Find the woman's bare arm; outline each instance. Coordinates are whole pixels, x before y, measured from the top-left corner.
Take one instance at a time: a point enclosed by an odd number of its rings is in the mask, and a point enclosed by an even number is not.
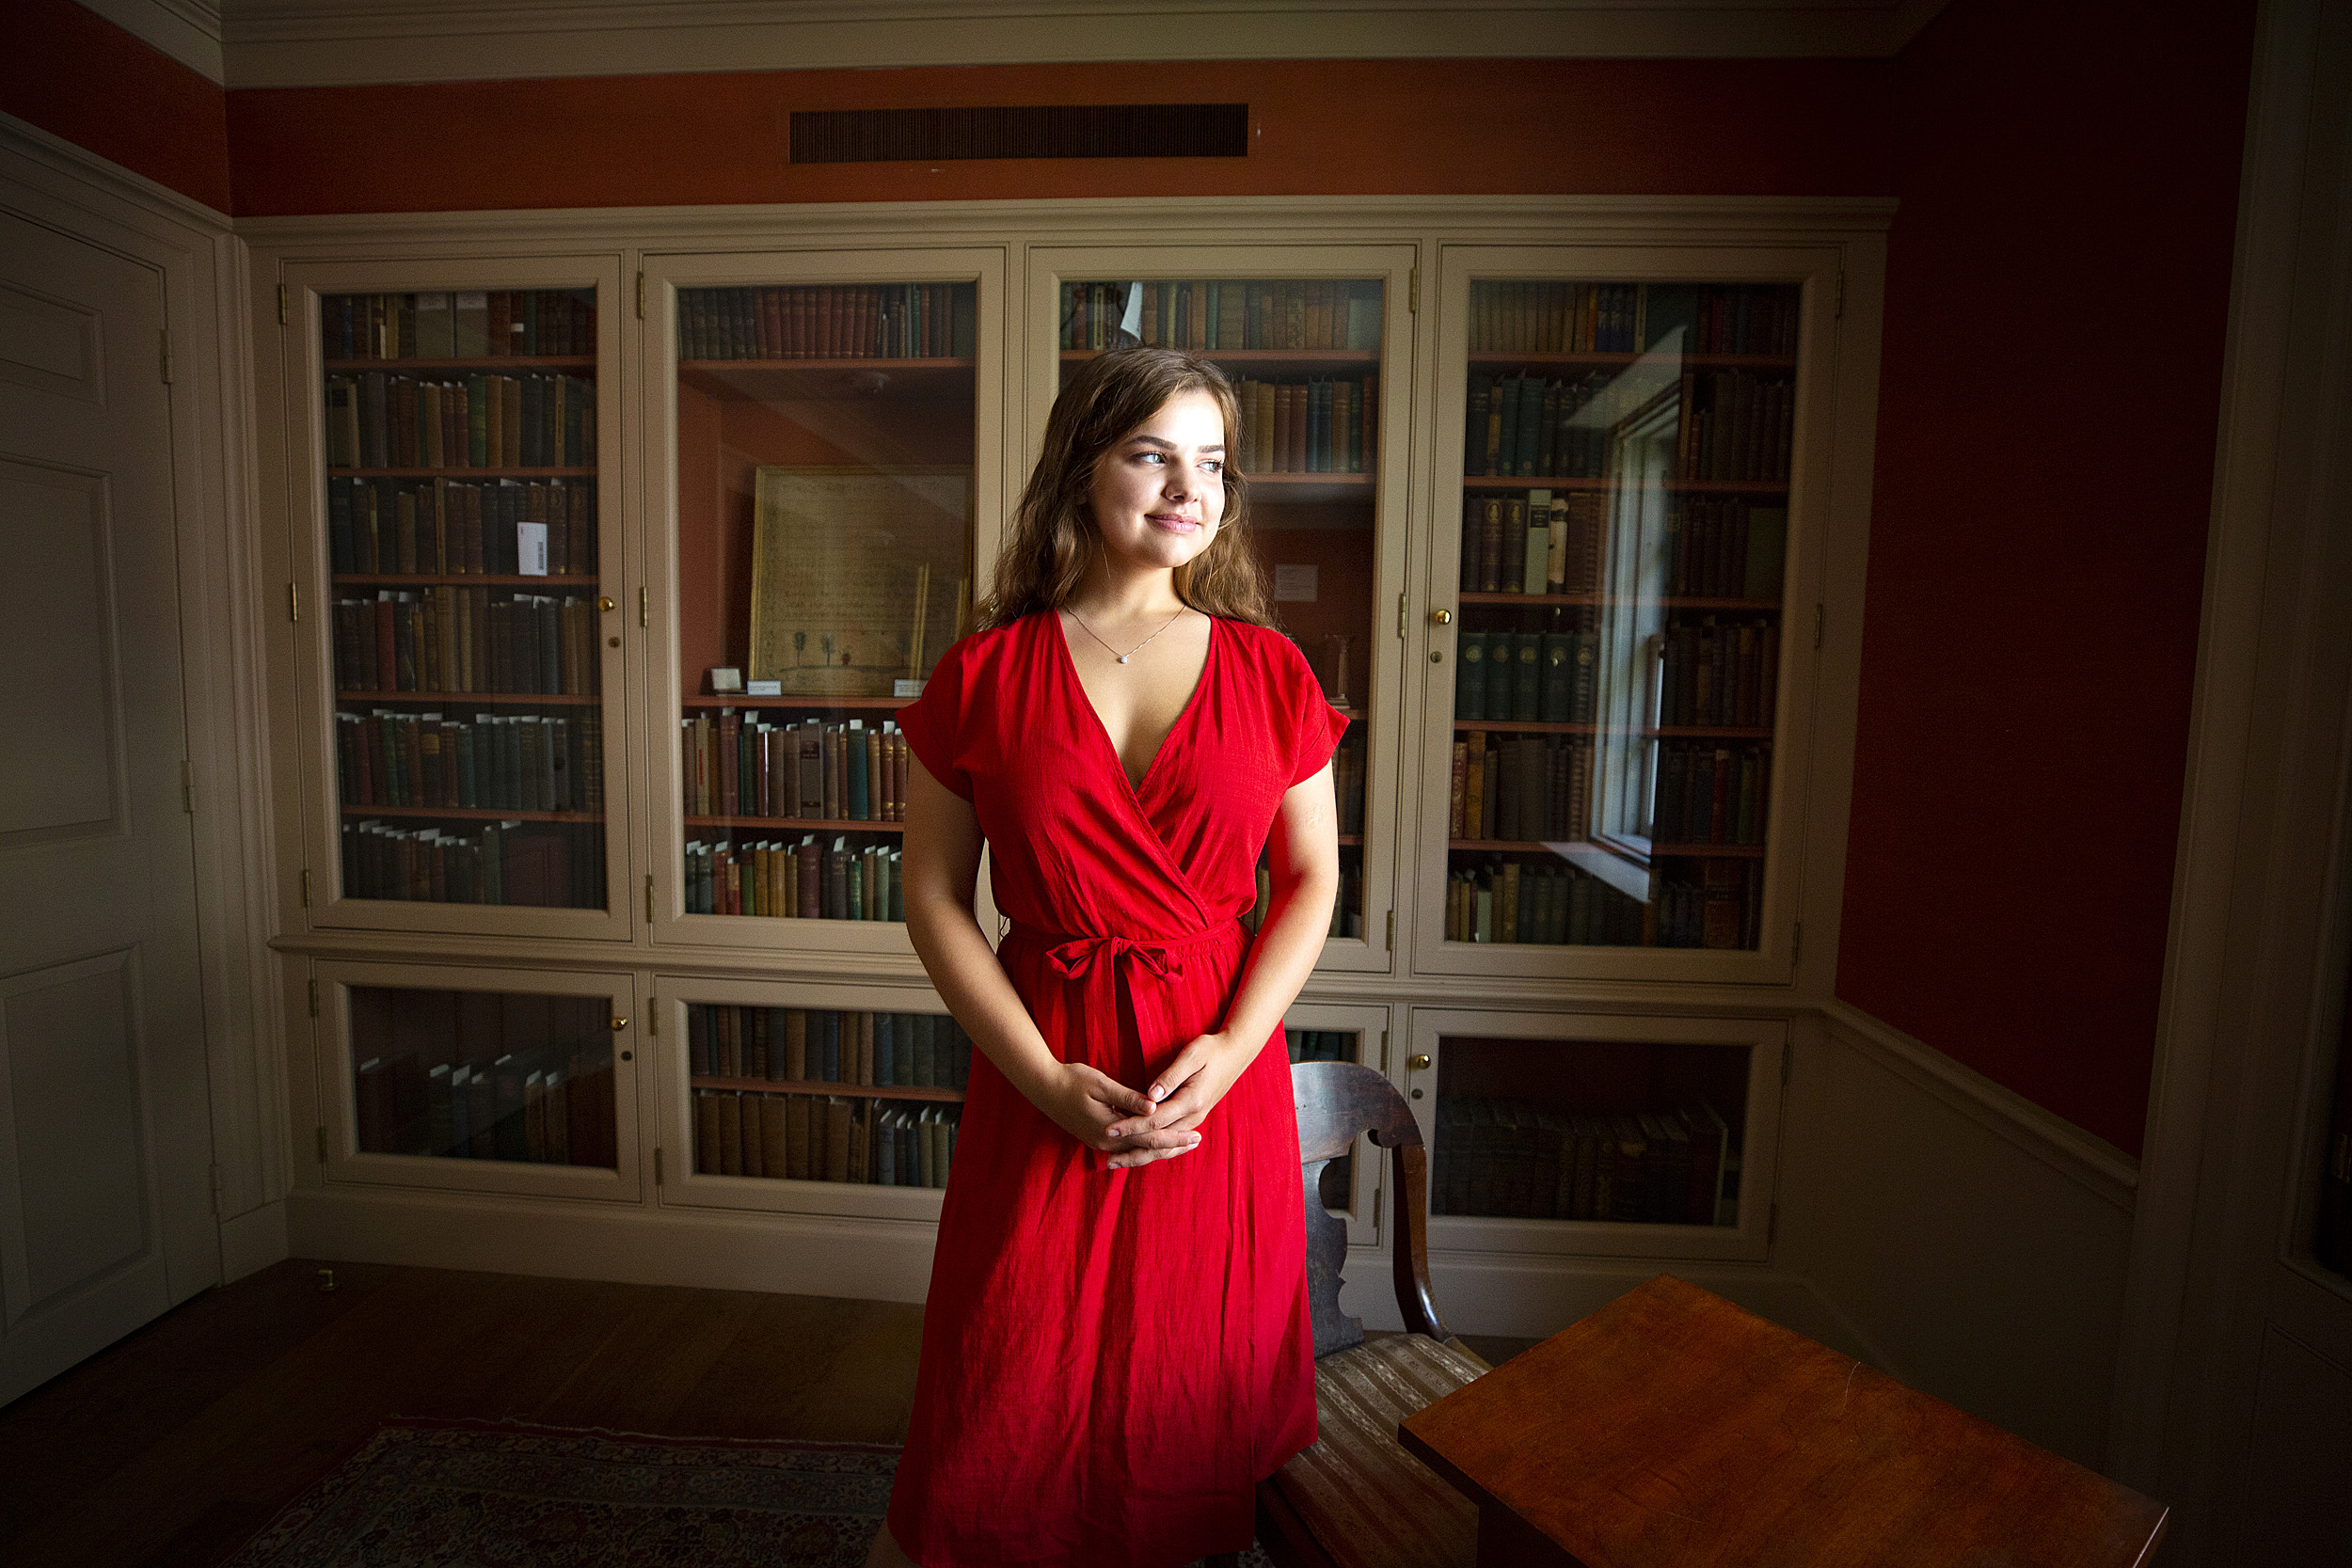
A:
[[[945,787],[912,754],[901,868],[906,924],[918,957],[951,1014],[1009,1082],[1078,1141],[1113,1155],[1113,1167],[1140,1163],[1142,1157],[1182,1153],[1199,1140],[1189,1130],[1142,1129],[1114,1136],[1106,1131],[1111,1123],[1152,1108],[1142,1094],[1086,1064],[1061,1062],[1041,1035],[976,921],[974,908],[983,839],[971,803]]]

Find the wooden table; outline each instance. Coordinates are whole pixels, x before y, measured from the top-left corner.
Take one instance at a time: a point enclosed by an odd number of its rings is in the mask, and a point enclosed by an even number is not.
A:
[[[1677,1279],[1661,1275],[1401,1422],[1401,1444],[1479,1504],[1481,1568],[1679,1568],[1914,1564],[2123,1568],[2147,1561],[2166,1525],[2164,1506]]]

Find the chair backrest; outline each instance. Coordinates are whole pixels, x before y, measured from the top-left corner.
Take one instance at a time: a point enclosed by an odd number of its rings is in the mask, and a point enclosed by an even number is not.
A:
[[[1347,1246],[1344,1224],[1322,1205],[1319,1179],[1327,1163],[1350,1152],[1359,1135],[1368,1133],[1374,1146],[1390,1150],[1391,1244],[1397,1301],[1406,1328],[1442,1340],[1450,1337],[1438,1313],[1429,1281],[1426,1236],[1426,1154],[1418,1126],[1405,1099],[1380,1072],[1358,1063],[1310,1061],[1291,1064],[1302,1161],[1310,1301],[1316,1357],[1363,1342],[1360,1319],[1341,1313],[1338,1303]]]

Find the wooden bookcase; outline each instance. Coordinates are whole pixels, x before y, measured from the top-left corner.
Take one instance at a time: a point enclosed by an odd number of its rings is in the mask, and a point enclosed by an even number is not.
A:
[[[1855,650],[1815,630],[1856,612],[1876,320],[1838,315],[1841,277],[1873,302],[1884,212],[1869,203],[1492,204],[1406,201],[1197,203],[1146,214],[1101,203],[270,221],[255,236],[266,558],[289,616],[271,641],[283,994],[312,1033],[289,1068],[298,1167],[290,1212],[298,1249],[327,1256],[919,1298],[941,1190],[881,1176],[876,1125],[918,1152],[924,1114],[954,1115],[954,1085],[796,1079],[696,1058],[697,1029],[714,1016],[885,1015],[940,1017],[939,1003],[885,899],[850,918],[798,912],[802,845],[884,866],[898,841],[879,737],[861,803],[841,742],[834,791],[783,806],[784,773],[745,768],[763,724],[775,768],[813,720],[843,736],[883,736],[970,596],[982,591],[1061,375],[1108,341],[1184,332],[1238,380],[1336,411],[1328,458],[1244,441],[1259,548],[1282,622],[1354,719],[1342,776],[1350,902],[1286,1028],[1380,1069],[1405,1092],[1447,1178],[1464,1173],[1458,1101],[1514,1101],[1569,1118],[1691,1113],[1738,1163],[1729,1223],[1601,1218],[1562,1207],[1559,1128],[1522,1137],[1554,1171],[1553,1201],[1478,1213],[1432,1208],[1432,1255],[1451,1319],[1503,1323],[1537,1279],[1548,1300],[1579,1300],[1639,1259],[1701,1272],[1769,1265],[1788,1022],[1829,999],[1832,973],[1800,928],[1835,929]],[[592,837],[604,896],[582,909],[357,896],[341,873],[342,823],[354,814],[334,733],[376,709],[491,719],[593,713],[600,720],[601,811],[405,806],[405,823],[455,836],[485,819]],[[385,1142],[386,1095],[372,1019],[456,993],[600,998],[612,1054],[611,1164],[440,1156]],[[763,467],[781,515],[813,474],[925,483],[936,595],[888,655],[912,664],[878,689],[712,690],[714,667],[755,677],[751,612]],[[1554,615],[1645,635],[1711,616],[1778,627],[1779,664],[1746,722],[1683,723],[1457,710],[1461,635]],[[1502,743],[1618,745],[1756,748],[1762,805],[1720,843],[1451,823],[1452,748],[1472,730]],[[366,690],[338,681],[335,599],[454,590],[593,602],[594,683],[578,691]],[[1776,593],[1725,567],[1705,581],[1487,582],[1463,574],[1464,507],[1543,492],[1637,522],[1689,504],[1786,507]],[[595,382],[594,464],[331,464],[328,378],[398,369],[416,375],[567,374]],[[1733,863],[1756,890],[1734,945],[1465,941],[1447,906],[1463,870],[1596,854],[1620,865]],[[337,549],[335,483],[594,483],[596,554],[555,574],[368,568]],[[1623,347],[1493,341],[1492,286],[1593,284],[1770,294],[1786,329],[1771,354]],[[551,291],[594,304],[587,353],[373,359],[327,350],[324,303],[340,295]],[[1615,470],[1476,472],[1466,430],[1479,377],[1647,387],[1658,396],[1591,429],[1618,446]],[[1734,480],[1623,467],[1635,449],[1677,450],[1684,374],[1759,377],[1775,386],[1784,473]],[[834,1101],[865,1132],[859,1180],[751,1172],[743,1140],[773,1105]],[[1377,1324],[1392,1205],[1384,1161],[1348,1160],[1324,1186],[1356,1249],[1349,1304]],[[741,863],[733,913],[694,875],[722,844]],[[826,302],[866,301],[846,343],[792,318]],[[1276,300],[1326,311],[1313,338],[1269,337]],[[736,790],[702,771],[726,729],[737,747]],[[569,1088],[575,1051],[535,1063]]]

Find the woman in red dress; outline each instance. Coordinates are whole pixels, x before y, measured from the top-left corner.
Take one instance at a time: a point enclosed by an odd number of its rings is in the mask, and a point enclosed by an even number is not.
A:
[[[921,698],[898,714],[914,754],[902,868],[909,934],[943,1000],[977,1045],[938,1233],[910,1434],[868,1566],[1167,1568],[1250,1544],[1254,1485],[1317,1436],[1298,1144],[1281,1020],[1320,954],[1339,881],[1330,756],[1344,727],[1295,645],[1265,625],[1265,591],[1246,539],[1246,490],[1225,460],[1238,435],[1235,397],[1216,367],[1171,351],[1126,348],[1087,361],[1064,384],[977,630],[944,654]],[[977,871],[986,841],[993,898],[1010,925],[993,952],[973,915]],[[1261,849],[1270,860],[1272,900],[1254,939],[1238,918],[1255,905]]]

